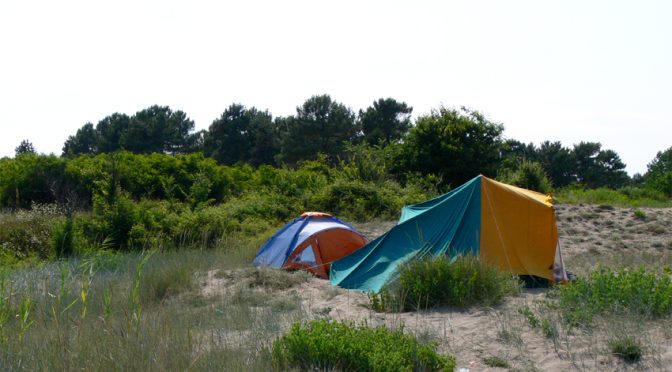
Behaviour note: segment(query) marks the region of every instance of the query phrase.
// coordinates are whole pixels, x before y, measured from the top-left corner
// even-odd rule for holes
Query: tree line
[[[165,106],[152,106],[131,115],[115,113],[100,120],[97,124],[87,123],[67,139],[63,147],[62,157],[70,158],[82,155],[96,155],[124,150],[133,153],[191,154],[199,152],[223,165],[245,164],[295,167],[303,162],[322,156],[332,165],[345,161],[355,161],[363,156],[376,157],[387,174],[403,184],[413,177],[431,178],[441,187],[456,186],[478,174],[501,178],[531,164],[536,165],[554,188],[577,184],[590,188],[606,187],[615,188],[646,183],[672,196],[670,168],[672,148],[659,153],[649,166],[648,174],[629,177],[625,171],[625,165],[615,151],[603,148],[599,142],[583,142],[567,147],[557,141],[544,141],[538,146],[504,138],[504,125],[491,121],[477,111],[464,108],[456,109],[441,107],[411,120],[413,108],[406,103],[390,98],[376,100],[367,109],[356,112],[326,95],[315,95],[297,107],[295,115],[275,118],[269,111],[232,103],[206,130],[195,131],[194,123],[184,112]],[[30,142],[24,141],[17,149],[17,154],[34,151]]]

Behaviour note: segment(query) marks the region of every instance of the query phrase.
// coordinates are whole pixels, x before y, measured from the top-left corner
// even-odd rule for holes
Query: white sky
[[[544,140],[561,140],[567,147],[582,140],[600,142],[620,155],[630,174],[646,171],[646,165],[660,151],[672,146],[672,2],[660,1],[305,1],[18,1],[2,0],[0,10],[0,156],[12,156],[21,139],[29,139],[39,152],[60,154],[65,139],[88,121],[94,123],[115,112],[130,114],[157,103],[186,112],[196,123],[197,129],[205,129],[233,102],[268,110],[275,116],[289,115],[311,95],[325,93],[356,111],[383,97],[391,97],[412,104],[416,117],[442,104],[449,107],[467,106],[485,113],[490,120],[505,124],[505,137],[538,144]]]

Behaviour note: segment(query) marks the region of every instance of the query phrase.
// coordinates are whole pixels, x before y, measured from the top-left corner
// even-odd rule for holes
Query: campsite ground
[[[368,308],[369,301],[366,294],[329,287],[328,281],[309,277],[305,282],[287,288],[272,290],[274,296],[299,299],[301,308],[309,318],[327,317],[376,325],[383,324],[392,327],[403,326],[422,338],[439,341],[441,350],[456,356],[459,368],[467,368],[472,371],[502,368],[498,365],[517,370],[667,370],[672,363],[672,323],[670,319],[646,321],[633,317],[620,318],[615,321],[602,319],[589,329],[571,329],[565,326],[558,316],[541,305],[546,299],[546,289],[525,290],[521,296],[508,299],[498,307],[461,310],[446,308],[396,314],[374,312]],[[557,211],[560,240],[567,268],[579,276],[586,275],[598,265],[612,267],[644,265],[650,269],[672,264],[672,209],[647,208],[635,209],[595,205],[557,205]],[[645,344],[645,355],[639,363],[629,364],[612,355],[606,341],[618,334],[634,334]],[[202,288],[204,296],[221,296],[239,291],[240,286],[249,287],[249,279],[232,280],[231,277],[244,277],[244,271],[233,270],[223,275],[217,271],[210,273]],[[375,237],[388,229],[395,223],[390,221],[377,221],[356,225],[366,236]],[[533,310],[542,325],[532,325],[525,309]]]
[[[549,290],[527,290],[493,308],[476,307],[464,310],[441,308],[397,314],[372,312],[366,294],[331,287],[328,282],[302,272],[250,268],[250,262],[265,236],[248,240],[223,241],[221,249],[181,250],[150,254],[99,254],[83,259],[47,263],[0,274],[0,296],[0,370],[268,370],[272,367],[270,350],[275,339],[286,333],[292,322],[328,318],[393,327],[402,326],[422,339],[438,341],[440,351],[456,356],[458,368],[467,368],[471,371],[492,370],[669,370],[672,365],[672,320],[669,316],[655,321],[633,316],[601,317],[589,327],[568,327],[557,311],[543,304],[549,301]],[[566,266],[579,277],[586,276],[599,265],[613,267],[642,265],[655,271],[672,264],[672,208],[621,208],[603,205],[576,205],[557,205],[559,234]],[[642,359],[635,363],[627,363],[612,354],[607,341],[621,335],[633,335],[643,346]],[[371,221],[355,225],[369,237],[378,236],[394,225],[394,221]]]

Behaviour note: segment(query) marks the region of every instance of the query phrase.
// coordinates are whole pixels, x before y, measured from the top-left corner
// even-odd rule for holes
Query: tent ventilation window
[[[309,245],[302,251],[300,255],[297,255],[294,261],[294,262],[299,263],[304,263],[314,265],[316,264],[316,260],[312,245]]]

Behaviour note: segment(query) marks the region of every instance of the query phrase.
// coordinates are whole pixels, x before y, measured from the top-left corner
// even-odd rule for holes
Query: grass
[[[256,268],[247,270],[247,272],[251,279],[250,284],[251,287],[262,287],[275,290],[282,290],[287,289],[299,284],[307,282],[312,276],[311,274],[305,271],[300,271],[288,272],[284,270],[280,270],[267,268]]]
[[[473,306],[492,306],[497,304],[506,296],[519,294],[521,287],[520,282],[510,274],[504,273],[483,263],[476,257],[469,255],[459,257],[453,261],[445,256],[410,262],[401,268],[398,280],[387,287],[379,294],[370,296],[372,308],[381,311],[400,311],[425,309],[437,306],[453,306],[463,308]]]
[[[489,367],[496,368],[509,368],[510,364],[504,359],[500,357],[496,356],[490,356],[483,359],[484,364]]]
[[[643,348],[640,342],[631,336],[621,336],[609,340],[608,344],[610,349],[613,354],[627,362],[635,362],[639,361],[642,357],[643,352]]]
[[[616,190],[606,188],[588,189],[584,189],[573,187],[568,187],[555,191],[554,196],[560,203],[573,204],[587,204],[606,205],[631,208],[646,207],[672,207],[672,199],[659,192],[649,190],[642,188],[626,187]]]
[[[241,246],[217,250],[182,250],[151,254],[100,254],[84,258],[50,263],[43,266],[6,271],[0,275],[0,370],[267,370],[271,368],[271,340],[278,337],[290,323],[304,317],[296,297],[265,301],[252,312],[249,298],[257,292],[252,288],[242,289],[238,295],[225,294],[208,298],[199,295],[197,273],[223,267],[238,266],[242,255],[248,263],[257,247]]]
[[[364,325],[356,325],[327,320],[317,320],[307,323],[295,323],[287,334],[274,342],[272,354],[275,366],[281,370],[293,369],[310,370],[394,371],[451,371],[455,369],[455,359],[450,356],[444,356],[437,353],[435,343],[423,344],[413,335],[404,333],[402,329],[392,330],[382,327],[371,328]]]
[[[555,293],[559,309],[570,323],[578,325],[589,325],[595,316],[607,313],[612,314],[631,314],[651,318],[658,318],[672,314],[672,268],[666,267],[659,273],[641,267],[637,268],[623,268],[619,269],[599,268],[592,273],[586,278],[580,278],[570,284],[558,287]]]
[[[602,248],[577,254],[568,249],[567,266],[583,278],[543,293],[531,292],[491,308],[516,291],[499,296],[484,290],[495,287],[490,279],[470,290],[469,283],[443,280],[444,289],[449,284],[459,296],[446,303],[434,301],[450,291],[432,288],[431,278],[450,278],[449,269],[437,263],[425,262],[432,275],[415,275],[403,292],[394,286],[374,297],[381,311],[411,310],[436,306],[428,319],[423,312],[382,314],[359,308],[361,297],[339,288],[325,289],[318,298],[335,302],[305,307],[306,295],[298,288],[311,277],[307,273],[249,268],[249,264],[265,236],[222,235],[215,249],[167,250],[148,253],[119,253],[106,250],[104,243],[84,256],[60,261],[25,261],[13,267],[0,270],[0,370],[278,370],[278,361],[273,356],[273,342],[288,334],[292,324],[306,328],[314,318],[331,322],[330,316],[341,317],[343,301],[354,308],[355,319],[368,322],[371,333],[384,324],[391,333],[403,327],[405,337],[414,334],[421,346],[429,342],[422,330],[432,329],[432,339],[441,342],[436,350],[456,355],[460,368],[474,361],[473,370],[486,367],[526,370],[549,369],[549,361],[576,370],[622,370],[624,361],[639,369],[660,370],[668,367],[672,319],[666,300],[672,298],[669,288],[670,270],[662,267],[672,264],[668,249],[672,243],[668,235],[654,235],[666,222],[667,211],[646,210],[645,219],[633,219],[636,209],[613,209],[605,204],[591,209],[629,218],[634,225],[617,233],[609,232],[622,224],[604,225],[604,246],[624,240],[623,246],[607,254]],[[647,245],[630,243],[625,232],[637,235],[640,230],[664,246],[657,251],[645,251]],[[8,214],[0,217],[0,235],[12,225],[29,228],[30,223]],[[225,284],[206,297],[201,290],[208,273]],[[472,325],[466,333],[455,321],[481,315],[476,337]],[[563,213],[563,222],[578,218],[582,208],[570,205]],[[480,275],[480,269],[465,263],[461,269]],[[578,226],[571,235],[580,236],[584,229]],[[410,288],[419,289],[411,302]],[[548,351],[541,362],[539,348]],[[369,225],[371,232],[379,227],[378,223]],[[483,343],[488,349],[475,350]],[[587,269],[577,271],[581,262]],[[362,323],[349,327],[362,328]]]

